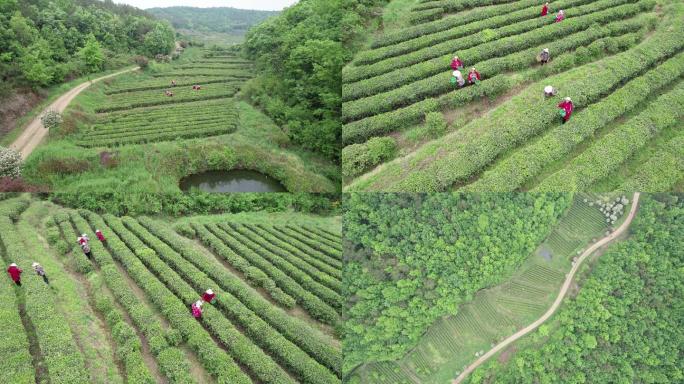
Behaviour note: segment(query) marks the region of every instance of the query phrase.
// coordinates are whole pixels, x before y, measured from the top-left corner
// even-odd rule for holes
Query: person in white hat
[[[43,267],[38,263],[37,262],[33,262],[32,265],[33,268],[36,273],[43,278],[44,282],[49,285],[49,281],[47,277]]]
[[[574,109],[574,105],[570,97],[565,97],[563,101],[562,102],[558,104],[558,108],[560,108],[560,114],[562,121],[563,124],[567,122],[569,120],[572,113]]]
[[[559,11],[556,17],[555,22],[559,22],[565,19],[565,14],[563,10],[559,10]]]
[[[88,243],[89,242],[89,238],[88,238],[87,234],[83,233],[77,240],[78,240],[79,245],[83,246],[83,245]]]
[[[201,318],[202,314],[202,308],[201,308],[203,304],[202,300],[198,300],[191,305],[192,315],[196,318],[198,319]]]
[[[550,59],[550,57],[549,48],[544,48],[540,54],[540,59],[541,65],[547,64]]]
[[[21,273],[23,272],[15,263],[11,263],[7,270],[8,273],[12,280],[14,281],[17,286],[21,286]]]
[[[463,64],[459,57],[458,56],[454,56],[451,63],[451,68],[454,70],[458,70],[462,68],[463,68]]]
[[[544,95],[547,97],[551,97],[555,95],[556,95],[557,91],[553,86],[549,85],[548,85],[544,87]]]
[[[476,67],[472,67],[468,75],[468,82],[472,84],[478,84],[481,79],[480,73],[474,68]]]
[[[212,289],[207,289],[202,296],[203,301],[211,303],[212,301],[215,297],[216,296]]]
[[[462,75],[462,73],[458,70],[454,70],[452,74],[451,82],[452,84],[456,84],[460,87],[463,87],[465,84],[465,80]]]

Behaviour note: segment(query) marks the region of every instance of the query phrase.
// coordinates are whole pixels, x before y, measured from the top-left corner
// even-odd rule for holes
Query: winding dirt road
[[[139,69],[139,67],[133,68],[114,73],[91,80],[78,85],[61,96],[48,106],[35,118],[30,122],[21,134],[9,147],[21,153],[22,159],[26,159],[30,154],[40,143],[48,133],[48,130],[42,125],[41,118],[47,111],[52,110],[62,113],[73,99],[81,92],[92,84],[108,78]]]
[[[632,205],[629,213],[626,219],[619,228],[609,235],[599,240],[582,253],[573,266],[570,272],[566,275],[566,279],[556,299],[551,307],[541,317],[531,324],[505,339],[479,358],[465,369],[457,378],[452,380],[451,384],[459,384],[471,373],[478,367],[501,350],[538,327],[553,315],[562,302],[571,284],[575,274],[585,259],[599,248],[614,240],[628,228],[636,212],[640,195],[637,191],[632,198]]]

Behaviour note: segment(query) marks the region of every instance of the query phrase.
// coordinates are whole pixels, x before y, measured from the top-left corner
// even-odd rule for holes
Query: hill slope
[[[159,19],[167,20],[177,29],[184,29],[202,32],[220,32],[234,34],[244,35],[250,27],[259,23],[272,16],[278,15],[281,12],[275,11],[265,11],[240,9],[229,7],[201,8],[191,7],[167,7],[163,8],[150,8],[145,10]]]

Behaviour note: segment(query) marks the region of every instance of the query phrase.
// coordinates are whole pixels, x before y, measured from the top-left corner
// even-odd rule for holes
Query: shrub
[[[149,59],[146,57],[141,55],[134,57],[134,61],[141,69],[145,69],[147,68],[149,64]]]
[[[53,130],[55,128],[59,127],[63,120],[61,114],[53,110],[49,110],[41,117],[41,121],[44,127],[49,130]]]
[[[352,144],[342,149],[343,176],[348,177],[353,177],[361,173],[382,162],[392,159],[396,154],[397,145],[395,139],[390,137],[375,137],[362,144]]]
[[[0,178],[17,178],[21,176],[21,161],[22,163],[21,155],[16,151],[10,148],[0,147]]]
[[[425,130],[427,134],[433,137],[438,137],[444,134],[447,128],[447,123],[445,119],[443,114],[438,112],[431,112],[426,114],[425,121]]]
[[[55,158],[44,160],[38,166],[38,171],[43,174],[58,174],[63,175],[79,173],[87,171],[91,168],[91,164],[86,160],[69,157],[67,158],[59,159]]]

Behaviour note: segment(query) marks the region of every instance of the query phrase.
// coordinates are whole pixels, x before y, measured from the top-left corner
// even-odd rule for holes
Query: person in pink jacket
[[[559,22],[565,19],[565,15],[563,10],[560,10],[557,15],[555,21],[555,22]]]
[[[201,318],[202,314],[202,308],[201,308],[203,303],[202,300],[198,300],[191,305],[192,315],[197,319]]]

